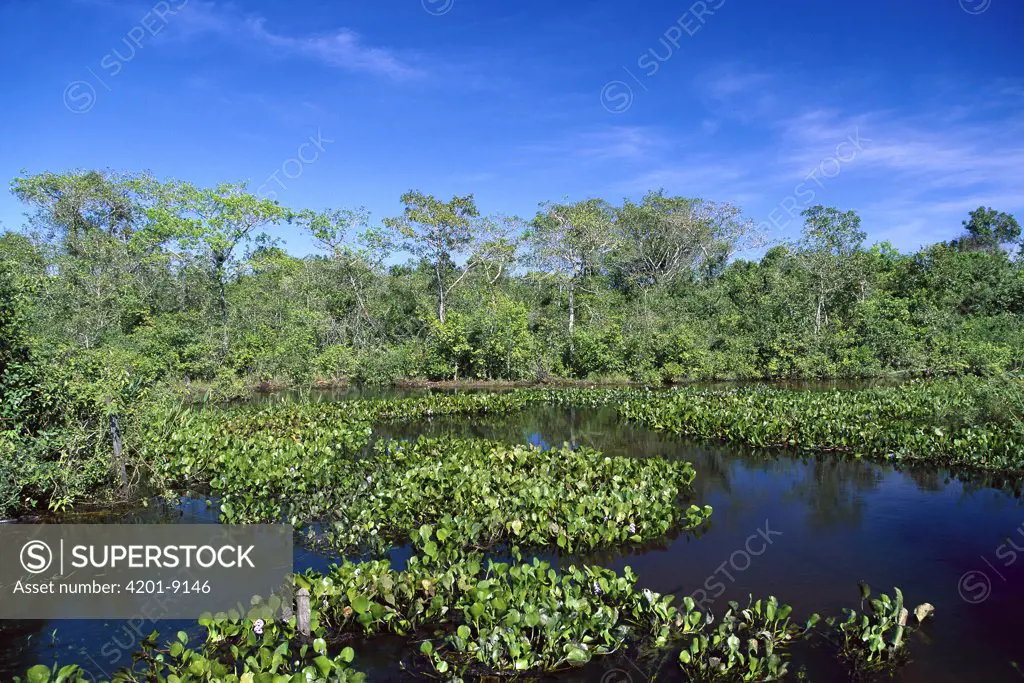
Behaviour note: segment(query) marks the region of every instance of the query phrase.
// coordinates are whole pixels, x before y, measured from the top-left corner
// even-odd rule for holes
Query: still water
[[[858,580],[867,582],[878,594],[899,585],[910,607],[927,600],[937,612],[910,640],[911,662],[896,677],[906,682],[1023,681],[1011,662],[1024,666],[1024,504],[1008,483],[958,478],[933,468],[900,469],[827,455],[811,457],[675,438],[618,420],[613,408],[585,409],[535,407],[513,416],[480,419],[452,418],[380,427],[375,434],[383,438],[412,438],[422,434],[468,436],[547,446],[567,443],[635,457],[661,456],[692,461],[696,470],[695,502],[714,506],[710,526],[698,535],[684,534],[652,546],[575,558],[620,570],[628,565],[638,574],[641,585],[663,593],[693,596],[720,615],[728,600],[773,595],[794,606],[794,616],[802,622],[813,610],[827,616],[859,602]],[[140,633],[195,630],[194,622],[127,623],[123,622],[66,621],[9,623],[0,630],[0,680],[6,681],[32,663],[75,662],[101,677],[126,663]],[[560,680],[646,681],[679,679],[674,662],[639,661],[629,652],[562,676]],[[402,678],[400,661],[416,650],[402,639],[386,637],[356,643],[356,665],[376,681]],[[204,500],[184,498],[176,505],[117,516],[116,521],[216,522]],[[793,673],[805,666],[810,681],[845,680],[828,648],[802,642],[793,648]],[[297,550],[296,568],[326,568],[334,558]],[[408,555],[408,548],[395,548],[392,561],[399,567]]]

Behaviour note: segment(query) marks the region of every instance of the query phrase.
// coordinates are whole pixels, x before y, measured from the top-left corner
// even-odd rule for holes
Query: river
[[[867,582],[877,594],[900,586],[910,607],[926,601],[936,606],[935,616],[910,638],[911,662],[900,671],[896,680],[933,683],[970,680],[1024,681],[1010,663],[1015,660],[1024,668],[1024,507],[1013,483],[952,477],[943,470],[926,468],[903,469],[830,455],[807,456],[676,438],[618,420],[613,408],[577,409],[536,406],[514,415],[495,418],[448,418],[379,427],[374,434],[382,438],[412,438],[421,434],[471,436],[547,446],[565,442],[636,457],[659,456],[692,461],[696,471],[695,500],[715,508],[708,529],[637,549],[555,560],[596,562],[617,570],[631,565],[641,585],[663,593],[691,596],[720,615],[729,600],[772,595],[791,604],[801,621],[813,611],[831,615],[859,602],[858,580]],[[99,677],[125,664],[136,641],[156,628],[167,635],[184,628],[197,632],[194,622],[62,621],[9,623],[0,631],[0,680],[8,680],[35,663],[78,663]],[[414,651],[400,639],[387,637],[356,643],[356,666],[370,674],[370,680],[391,680],[401,676],[399,660]],[[185,498],[174,505],[107,515],[98,520],[66,519],[61,521],[151,521],[215,523],[215,514],[201,498]],[[562,680],[647,681],[659,664],[637,660],[629,653],[593,663],[585,669],[558,677]],[[805,666],[811,681],[844,680],[843,672],[826,648],[803,643],[793,648],[793,673]],[[298,550],[296,568],[326,567],[334,558]],[[658,680],[674,680],[680,675],[671,660],[662,665]],[[392,561],[400,567],[409,549],[395,548]]]

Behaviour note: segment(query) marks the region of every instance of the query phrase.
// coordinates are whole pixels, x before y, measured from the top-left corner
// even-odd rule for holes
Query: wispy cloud
[[[599,160],[626,159],[643,159],[665,149],[669,144],[665,136],[654,128],[639,126],[606,126],[595,130],[584,132],[570,142],[575,146],[575,153],[581,156]]]
[[[382,76],[397,80],[411,79],[423,75],[423,71],[407,62],[396,50],[388,47],[372,45],[356,31],[348,27],[338,27],[326,32],[292,35],[272,29],[264,16],[244,12],[235,5],[211,0],[192,0],[177,12],[167,30],[159,36],[160,40],[189,42],[212,35],[231,41],[273,49],[273,54],[302,57],[313,60],[330,67]],[[109,0],[84,0],[94,5],[110,7]],[[136,5],[133,11],[140,16],[146,11],[145,6]],[[118,5],[118,11],[127,12],[124,5]]]
[[[854,158],[841,164],[841,175],[830,178],[825,188],[807,182],[817,192],[813,201],[859,210],[872,239],[890,240],[900,248],[911,248],[955,236],[966,213],[982,204],[1013,212],[1024,211],[1024,119],[1020,105],[1024,91],[1021,82],[1004,80],[953,92],[947,87],[933,100],[880,109],[869,86],[835,80],[810,107],[806,98],[780,96],[781,91],[801,93],[810,88],[791,74],[784,77],[729,66],[703,76],[694,84],[717,126],[700,125],[705,135],[687,137],[687,155],[665,155],[651,160],[651,168],[620,182],[617,187],[630,192],[662,186],[672,192],[732,200],[747,206],[755,216],[771,211],[816,169],[838,169],[840,164],[824,161],[837,156],[837,146],[852,138],[862,140]],[[738,140],[731,135],[710,135],[720,128],[744,133]],[[838,154],[849,155],[855,151],[847,144]],[[798,216],[787,228],[794,231],[799,224]]]
[[[622,161],[650,161],[666,151],[672,143],[662,132],[652,127],[640,126],[607,125],[564,133],[553,140],[521,146],[520,151],[533,158],[544,159],[570,159],[577,163],[582,160],[600,162],[617,160]]]
[[[266,29],[266,20],[260,17],[247,20],[246,24],[253,37],[273,47],[315,59],[327,65],[351,70],[378,74],[397,79],[406,79],[423,75],[422,71],[407,64],[390,49],[366,45],[360,35],[350,29],[342,28],[327,34],[303,36],[290,36],[274,33]]]

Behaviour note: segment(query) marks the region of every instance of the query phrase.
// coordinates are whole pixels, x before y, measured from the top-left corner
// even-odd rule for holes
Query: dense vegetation
[[[501,216],[481,217],[472,195],[444,201],[412,191],[401,198],[405,212],[376,226],[363,210],[294,211],[230,185],[205,188],[133,174],[74,172],[18,177],[11,188],[30,209],[25,230],[0,236],[0,258],[32,299],[23,301],[26,339],[39,359],[79,363],[84,372],[102,367],[150,382],[160,379],[217,385],[226,391],[241,383],[335,381],[386,383],[401,379],[532,379],[548,377],[615,377],[646,381],[722,378],[851,377],[890,372],[934,374],[1015,370],[1023,364],[1024,273],[1015,257],[1021,229],[1012,216],[979,207],[964,223],[964,237],[904,255],[883,243],[868,248],[858,215],[816,205],[806,211],[803,237],[794,243],[767,244],[737,207],[653,192],[639,202],[545,204],[530,222]],[[280,242],[313,242],[319,250],[305,257],[289,255]],[[758,261],[736,257],[754,247],[766,251]]]
[[[237,398],[259,383],[301,385],[316,382],[390,383],[405,380],[543,380],[549,378],[629,379],[645,383],[714,378],[856,377],[883,374],[996,374],[1019,371],[1024,361],[1024,270],[1016,253],[1022,231],[1014,217],[985,207],[971,212],[958,239],[902,255],[884,243],[868,248],[857,214],[819,206],[806,210],[803,237],[794,243],[767,244],[736,206],[651,192],[639,202],[544,203],[532,220],[481,215],[471,194],[445,201],[414,191],[401,196],[402,212],[377,224],[361,209],[298,210],[256,197],[239,184],[206,188],[129,173],[76,171],[18,176],[11,189],[29,208],[25,229],[0,235],[0,511],[65,507],[97,488],[124,492],[134,488],[139,439],[129,440],[124,456],[111,457],[111,416],[119,417],[118,431],[132,432],[142,413],[179,395]],[[310,239],[319,251],[301,258],[285,252],[280,239]],[[767,249],[758,261],[737,258],[749,248]]]
[[[221,614],[204,616],[199,623],[207,630],[203,642],[194,646],[183,631],[162,648],[152,635],[133,656],[134,665],[115,674],[114,683],[165,681],[169,683],[217,682],[285,683],[364,680],[350,665],[356,653],[344,643],[388,633],[408,637],[402,667],[413,673],[455,681],[502,676],[533,677],[587,664],[595,658],[626,654],[661,663],[671,654],[687,680],[733,682],[776,681],[785,678],[791,667],[790,646],[799,639],[814,638],[846,663],[855,681],[866,673],[887,673],[906,661],[908,635],[935,610],[926,602],[913,610],[913,621],[897,587],[894,600],[885,595],[869,601],[869,589],[862,585],[862,611],[844,609],[845,617],[828,617],[825,630],[816,628],[821,618],[813,613],[801,627],[791,621],[792,608],[771,597],[741,605],[732,601],[722,615],[698,611],[692,597],[681,601],[638,587],[638,577],[627,567],[621,576],[603,567],[570,565],[561,571],[537,559],[524,563],[495,562],[476,553],[444,552],[449,561],[414,555],[403,570],[394,570],[387,561],[343,562],[324,574],[311,571],[295,577],[295,585],[310,592],[312,634],[304,637],[295,631],[295,618],[273,620],[268,605],[258,603],[246,617]],[[39,665],[28,671],[27,683],[79,683],[87,679],[76,666]]]
[[[640,396],[619,405],[621,416],[676,433],[748,443],[755,446],[782,446],[817,451],[838,451],[852,455],[899,462],[923,462],[950,467],[1019,474],[1024,466],[1024,426],[1019,419],[1020,381],[948,381],[914,382],[897,387],[852,391],[807,392],[758,387],[726,391],[705,391],[686,389],[668,394]]]
[[[505,413],[532,403],[613,403],[625,412],[633,402],[659,401],[668,406],[693,392],[654,393],[636,390],[523,390],[507,394],[430,396],[412,399],[181,409],[147,422],[141,449],[165,487],[207,484],[219,495],[221,520],[236,522],[289,521],[338,552],[366,554],[362,561],[344,560],[324,575],[311,571],[294,578],[297,586],[310,592],[313,632],[308,638],[296,633],[295,619],[277,620],[263,603],[246,616],[214,615],[201,619],[205,640],[195,645],[184,632],[164,647],[152,636],[133,657],[135,665],[114,675],[115,683],[142,681],[361,681],[348,641],[389,633],[409,638],[403,666],[413,673],[456,680],[497,675],[535,675],[588,664],[593,658],[630,652],[662,659],[667,652],[690,680],[765,681],[782,679],[790,669],[789,645],[800,638],[819,637],[854,671],[883,671],[905,660],[905,635],[912,627],[898,589],[896,602],[882,595],[868,613],[828,619],[825,631],[816,632],[817,614],[801,627],[790,621],[791,608],[772,598],[731,605],[719,618],[697,610],[692,597],[676,601],[638,586],[638,577],[627,567],[621,576],[605,567],[523,560],[523,550],[570,557],[575,551],[662,539],[671,533],[696,529],[712,512],[688,501],[695,473],[689,463],[605,456],[590,449],[542,449],[471,439],[429,439],[370,442],[375,421],[447,414]],[[28,681],[79,683],[83,674],[75,667],[39,666],[28,672]],[[409,542],[414,553],[401,570],[383,558],[394,545]],[[930,613],[923,606],[915,611],[918,623]],[[496,560],[495,553],[513,556],[514,562]],[[983,395],[976,386],[965,393]]]
[[[298,637],[294,623],[262,617],[204,619],[205,642],[145,643],[118,682],[360,680],[349,640],[388,632],[416,639],[408,670],[448,678],[554,671],[625,651],[669,653],[690,680],[755,681],[782,679],[790,668],[788,644],[816,633],[817,615],[799,627],[775,598],[734,605],[716,618],[637,586],[635,574],[570,563],[573,553],[652,541],[700,529],[713,511],[691,499],[695,472],[689,463],[609,456],[587,448],[540,448],[473,439],[374,440],[374,424],[442,415],[503,414],[534,404],[612,405],[622,418],[690,436],[898,461],[915,461],[1019,475],[1024,463],[1019,381],[1005,378],[1024,364],[1024,271],[1015,253],[1021,230],[1013,217],[984,207],[971,213],[960,238],[904,255],[883,244],[866,249],[858,215],[818,206],[807,209],[800,241],[767,246],[736,207],[653,192],[640,202],[544,203],[532,221],[480,214],[472,195],[444,201],[413,191],[402,196],[403,213],[373,226],[363,210],[293,211],[232,185],[204,188],[140,174],[76,172],[19,177],[12,191],[31,208],[26,230],[0,236],[0,514],[66,508],[80,500],[199,489],[215,498],[222,522],[289,522],[345,560],[328,573],[295,577],[314,597],[314,635]],[[385,384],[406,380],[626,379],[646,384],[713,378],[865,377],[883,374],[995,376],[907,382],[895,387],[843,392],[798,392],[772,388],[553,390],[383,400],[225,407],[204,402],[238,398],[259,383],[282,386],[326,382]],[[824,620],[823,636],[856,675],[883,671],[905,660],[908,614],[900,592],[871,601],[865,588],[860,611]],[[323,250],[301,259],[282,250],[279,238],[302,232]],[[29,681],[79,681],[81,671],[40,666],[28,672]],[[392,547],[408,543],[414,555],[401,570],[381,559]],[[757,262],[736,257],[750,247],[770,247]]]

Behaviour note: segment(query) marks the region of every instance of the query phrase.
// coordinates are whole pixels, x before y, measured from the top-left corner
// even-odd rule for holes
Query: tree
[[[961,251],[985,251],[994,252],[1002,249],[1002,245],[1016,242],[1021,236],[1021,228],[1014,216],[1004,212],[999,212],[991,208],[980,207],[969,213],[970,219],[962,222],[966,234],[953,242]]]
[[[569,204],[544,203],[533,222],[529,238],[532,245],[533,260],[542,270],[556,279],[560,286],[565,286],[568,296],[568,330],[570,341],[575,328],[576,312],[576,295],[586,276],[599,267],[603,258],[620,243],[614,224],[614,210],[605,200],[591,199]]]
[[[24,175],[11,182],[12,193],[20,200],[34,207],[37,212],[30,217],[30,225],[43,230],[49,236],[57,236],[66,241],[72,249],[78,238],[87,232],[100,230],[127,242],[146,215],[139,204],[139,194],[152,180],[146,174],[120,174],[97,171],[71,171],[63,173],[45,172],[34,176]]]
[[[697,219],[696,208],[698,200],[681,197],[667,197],[660,191],[647,194],[639,205],[627,199],[617,213],[616,222],[623,238],[623,253],[618,260],[626,281],[641,288],[656,287],[673,281],[685,271],[691,270],[700,252],[702,243],[708,240],[707,226]]]
[[[524,221],[518,217],[498,214],[485,217],[478,223],[473,253],[470,258],[472,266],[480,271],[488,286],[492,291],[492,301],[494,293],[493,288],[504,278],[510,275],[520,260],[519,251],[523,234],[526,228]]]
[[[654,287],[669,284],[685,273],[710,273],[721,267],[739,248],[747,248],[753,233],[753,222],[743,218],[740,210],[728,203],[707,202],[699,199],[666,196],[663,190],[647,193],[639,205],[627,200],[617,212],[616,221],[622,236],[623,253],[618,259],[627,281],[642,288]]]
[[[251,237],[256,229],[288,219],[292,214],[275,201],[260,198],[248,192],[243,184],[222,184],[212,188],[200,188],[186,182],[173,181],[160,188],[161,202],[154,212],[167,238],[178,241],[187,246],[198,246],[207,258],[210,274],[215,286],[217,305],[222,331],[222,352],[226,356],[229,349],[227,283],[236,264],[236,248]]]
[[[409,191],[400,197],[405,206],[403,217],[385,218],[384,223],[394,234],[396,243],[403,249],[426,261],[433,270],[437,294],[438,320],[445,322],[447,299],[452,290],[460,283],[477,263],[471,259],[460,266],[456,259],[467,256],[474,238],[473,229],[475,220],[479,214],[472,194],[462,197],[454,196],[450,201],[445,202],[417,191]]]
[[[26,312],[29,301],[28,294],[17,278],[15,266],[0,255],[0,439],[14,437],[33,432],[41,410],[39,372],[37,367],[32,361],[28,342]],[[0,503],[0,514],[5,511]]]
[[[860,218],[855,211],[841,212],[835,208],[816,205],[801,212],[805,222],[802,239],[798,246],[801,262],[812,277],[815,305],[815,335],[820,334],[822,326],[828,323],[828,303],[830,297],[845,286],[850,280],[852,259],[861,249],[866,236],[860,229]]]
[[[48,277],[42,279],[43,293],[55,303],[43,312],[50,342],[71,338],[86,348],[94,347],[111,337],[130,332],[162,298],[160,273],[163,256],[159,237],[152,229],[150,210],[154,204],[155,181],[147,174],[122,174],[92,171],[72,171],[19,177],[12,182],[12,193],[35,210],[29,215],[29,227],[35,231],[32,235],[51,260]]]
[[[379,232],[370,226],[370,214],[364,207],[320,211],[303,210],[294,215],[293,220],[311,235],[316,242],[329,254],[331,261],[352,289],[362,318],[376,331],[380,332],[378,325],[368,308],[359,275],[372,275],[372,267],[380,266],[387,254],[387,241]]]

